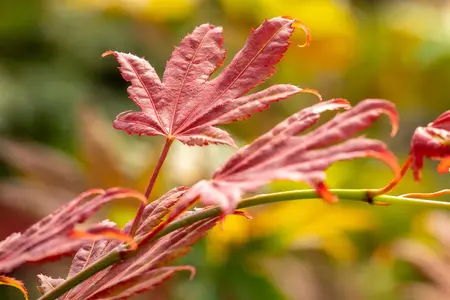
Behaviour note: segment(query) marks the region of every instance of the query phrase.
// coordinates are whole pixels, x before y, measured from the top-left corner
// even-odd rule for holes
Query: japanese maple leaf
[[[442,161],[438,167],[438,171],[442,173],[449,171],[450,167],[450,109],[439,116],[437,119],[430,123],[425,127],[418,127],[415,131],[412,138],[410,148],[410,154],[412,159],[411,164],[415,180],[420,180],[421,176],[420,170],[423,168],[423,161],[424,157]]]
[[[390,117],[393,126],[392,135],[396,133],[398,121],[398,116],[393,104],[383,100],[367,100],[363,101],[353,108],[336,116],[330,121],[315,130],[301,136],[295,136],[306,130],[318,121],[320,113],[324,111],[350,107],[347,101],[340,99],[335,99],[301,110],[276,126],[270,131],[257,139],[251,144],[241,149],[214,173],[212,180],[198,182],[183,197],[184,201],[193,202],[199,197],[205,205],[220,205],[226,214],[233,212],[243,192],[253,191],[267,182],[278,179],[286,179],[306,182],[315,188],[320,196],[331,203],[337,200],[327,189],[324,183],[325,177],[324,171],[335,161],[345,160],[369,156],[377,158],[385,162],[399,175],[399,168],[395,157],[382,142],[361,137],[349,139],[355,134],[371,125],[378,117],[384,113]]]
[[[95,240],[108,238],[119,240],[118,244],[124,241],[132,242],[131,238],[125,234],[102,224],[92,226],[83,231],[77,230],[73,227],[78,224],[81,223],[94,213],[104,204],[118,198],[131,197],[138,197],[145,200],[141,195],[129,190],[115,188],[106,191],[98,190],[92,190],[82,194],[78,197],[35,224],[21,234],[15,233],[0,243],[0,273],[7,273],[26,262],[34,262],[52,259],[75,251],[88,240]],[[96,194],[101,194],[87,201],[83,201],[90,196]]]
[[[195,268],[188,266],[165,266],[171,261],[189,252],[192,245],[205,235],[207,231],[215,225],[219,218],[209,218],[177,230],[159,239],[140,245],[135,256],[122,261],[94,275],[59,298],[72,300],[81,299],[85,300],[102,299],[127,299],[132,296],[149,290],[171,277],[176,271],[187,270],[193,273]],[[146,206],[136,234],[136,240],[146,235],[160,224],[184,193],[187,188],[177,188],[170,191],[157,200]],[[73,260],[68,277],[72,277],[113,250],[118,245],[117,241],[100,240],[84,244],[77,253]],[[60,279],[54,279],[40,274],[39,279],[41,283],[39,289],[46,294],[64,281]],[[131,222],[124,227],[123,232],[128,232]],[[111,228],[116,228],[114,224],[110,222]]]
[[[131,54],[107,50],[102,56],[113,54],[120,65],[119,69],[124,79],[132,84],[128,89],[129,96],[139,108],[139,112],[126,111],[118,115],[113,126],[130,134],[147,135],[151,136],[160,135],[172,140],[176,139],[188,145],[226,144],[234,146],[234,142],[228,133],[214,126],[248,118],[254,113],[267,109],[270,103],[282,100],[300,92],[316,92],[285,84],[275,85],[259,92],[244,96],[248,92],[268,79],[276,71],[275,66],[289,47],[289,40],[294,30],[294,20],[278,17],[265,22],[252,32],[246,43],[226,68],[214,80],[209,80],[210,75],[224,62],[225,52],[223,48],[222,28],[207,24],[198,27],[181,41],[180,46],[175,48],[168,62],[161,82],[153,67],[144,59]]]

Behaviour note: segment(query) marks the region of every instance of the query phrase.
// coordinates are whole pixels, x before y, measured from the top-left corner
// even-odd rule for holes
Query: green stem
[[[64,282],[48,293],[40,297],[38,300],[51,299],[56,299],[64,294],[79,284],[88,279],[95,274],[108,267],[118,262],[122,259],[120,252],[118,250],[114,250],[108,254],[101,259],[92,264],[91,265]]]
[[[148,184],[145,194],[144,194],[147,199],[150,195],[156,182],[157,177],[166,158],[170,148],[174,140],[172,139],[166,139],[164,146],[154,170]],[[129,231],[130,236],[134,237],[135,233],[138,228],[139,223],[141,219],[146,205],[141,202],[141,203],[132,224],[130,228],[130,233]]]
[[[372,199],[368,197],[369,190],[358,190],[336,189],[329,190],[334,194],[338,196],[340,200],[344,200],[364,202],[369,204],[385,206],[385,205],[408,204],[422,205],[431,208],[441,208],[450,209],[450,202],[439,201],[410,198],[404,198],[396,196],[383,195],[377,196]],[[242,200],[238,205],[236,209],[241,209],[261,205],[286,201],[299,200],[311,200],[318,199],[318,196],[314,190],[299,190],[297,191],[291,191],[268,194],[263,194]],[[199,212],[175,221],[171,223],[155,236],[155,238],[159,238],[176,230],[208,218],[219,216],[221,212],[220,207],[214,207]]]
[[[370,190],[360,190],[332,189],[331,192],[338,196],[340,200],[344,200],[364,202],[375,205],[386,205],[409,204],[422,205],[431,208],[443,208],[450,209],[450,202],[429,200],[410,198],[404,198],[397,196],[381,195],[370,198]],[[135,255],[138,251],[130,251],[124,252],[119,249],[116,249],[101,259],[92,264],[88,267],[74,276],[67,280],[50,292],[39,298],[38,300],[53,300],[59,297],[96,273],[124,259],[130,258]],[[246,208],[260,205],[280,202],[294,200],[299,200],[318,199],[319,197],[314,190],[300,190],[298,191],[292,191],[258,195],[253,197],[242,200],[238,205],[238,209]],[[174,231],[181,228],[205,219],[218,216],[222,213],[219,207],[213,207],[190,215],[175,221],[171,223],[148,241],[153,241]]]

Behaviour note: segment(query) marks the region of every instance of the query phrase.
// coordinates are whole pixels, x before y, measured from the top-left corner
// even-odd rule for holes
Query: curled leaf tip
[[[0,275],[0,285],[6,285],[14,287],[20,290],[22,293],[25,299],[28,300],[28,295],[27,291],[24,286],[22,282],[16,279],[9,277]]]
[[[294,22],[292,26],[295,28],[299,28],[303,30],[306,36],[306,39],[304,43],[297,46],[301,48],[309,46],[311,42],[311,36],[309,27],[307,27],[304,23],[297,19],[294,19]]]
[[[377,117],[382,114],[386,115],[389,119],[391,124],[391,131],[390,135],[395,136],[399,128],[399,116],[395,106],[392,102],[386,100],[380,99],[366,99],[360,103],[362,103],[372,110]]]
[[[391,119],[391,123],[392,127],[390,135],[392,137],[394,137],[397,133],[399,129],[398,118],[398,116],[394,115],[389,115],[389,116]]]
[[[117,188],[114,188],[107,190],[106,193],[115,198],[134,198],[142,202],[142,203],[146,204],[148,203],[148,199],[141,193],[137,191],[130,189]]]
[[[103,52],[101,56],[102,58],[109,55],[114,55],[115,53],[115,52],[111,50],[107,50],[109,51],[105,51],[104,54]]]
[[[390,136],[392,137],[396,135],[399,129],[399,116],[394,104],[388,101],[384,100],[380,100],[387,104],[384,110],[385,114],[389,117],[391,125],[391,131]]]
[[[283,16],[281,17],[285,19],[291,20],[293,21],[292,26],[294,28],[299,28],[303,30],[305,32],[306,36],[306,40],[304,44],[298,46],[301,47],[305,47],[310,45],[311,41],[311,36],[309,27],[306,26],[303,22],[296,18],[289,16]]]
[[[323,99],[321,95],[317,90],[313,89],[305,88],[306,89],[302,89],[301,88],[300,93],[307,93],[312,94],[318,97],[319,101],[322,101]]]
[[[190,266],[180,266],[175,268],[177,268],[177,270],[185,270],[190,272],[191,274],[190,273],[190,278],[188,279],[192,280],[195,277],[196,273],[196,269],[194,267]]]
[[[80,194],[79,198],[83,199],[91,196],[98,195],[103,195],[107,192],[103,189],[90,189]]]
[[[142,203],[147,204],[148,202],[147,196],[146,198],[142,193],[135,191],[129,191],[131,192],[127,193],[128,196],[133,198],[137,198],[136,199],[141,201]]]
[[[352,107],[350,102],[346,99],[342,98],[334,98],[330,100],[329,101],[335,104],[342,105],[341,109],[342,108],[347,110],[350,109]]]

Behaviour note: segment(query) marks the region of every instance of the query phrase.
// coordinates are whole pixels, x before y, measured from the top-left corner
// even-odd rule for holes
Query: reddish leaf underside
[[[415,131],[412,138],[410,148],[410,153],[412,160],[411,166],[413,171],[414,177],[417,181],[421,179],[421,170],[423,167],[424,156],[428,158],[441,161],[438,167],[438,172],[443,173],[448,172],[450,168],[450,110],[440,115],[436,120],[430,123],[425,127],[418,127]]]
[[[126,111],[118,115],[114,123],[114,128],[133,134],[154,136],[161,135],[169,139],[176,139],[188,145],[226,144],[236,146],[228,133],[214,126],[248,118],[254,113],[267,109],[271,103],[279,101],[301,92],[318,92],[289,85],[277,85],[248,96],[243,95],[268,79],[276,71],[275,66],[289,47],[289,40],[294,30],[296,21],[281,16],[265,21],[262,25],[252,32],[243,48],[239,51],[229,65],[214,80],[209,80],[210,75],[223,63],[225,52],[223,48],[222,28],[207,24],[198,27],[181,41],[180,46],[175,48],[168,62],[161,82],[153,67],[144,59],[131,54],[113,51],[104,52],[103,56],[112,54],[116,57],[122,77],[131,84],[128,89],[129,96],[139,108],[139,112]],[[307,30],[302,26],[307,34]]]
[[[75,225],[83,222],[100,208],[104,204],[118,198],[137,197],[143,201],[147,200],[143,196],[131,190],[114,188],[106,191],[100,190],[92,190],[82,194],[78,197],[35,224],[21,234],[17,233],[11,235],[7,239],[0,243],[0,273],[7,273],[26,262],[35,262],[54,259],[62,255],[70,253],[77,250],[86,240],[113,239],[123,242],[131,242],[130,238],[118,230],[114,230],[102,224],[96,225],[82,231],[74,229]],[[100,194],[87,201],[85,199],[96,194]]]
[[[190,251],[189,247],[205,235],[207,231],[216,224],[217,218],[204,220],[175,231],[155,241],[147,242],[140,245],[135,256],[114,265],[96,274],[71,290],[59,299],[81,300],[106,299],[127,299],[133,295],[147,291],[171,277],[177,271],[187,270],[194,274],[194,269],[189,266],[164,266],[168,263]],[[178,188],[170,191],[157,200],[146,206],[136,234],[138,240],[147,235],[160,225],[186,190],[186,188]],[[100,240],[84,244],[79,250],[73,260],[68,277],[69,278],[75,275],[116,248],[119,243],[115,241]],[[124,227],[123,232],[129,232],[131,222]],[[116,228],[114,223],[107,222],[110,228]]]
[[[336,99],[320,103],[300,111],[279,124],[249,145],[241,149],[220,168],[215,173],[211,181],[201,181],[193,186],[183,197],[184,201],[193,202],[198,196],[205,205],[220,205],[225,213],[232,213],[241,197],[242,193],[252,191],[272,180],[285,179],[306,182],[316,189],[318,194],[330,203],[337,200],[333,194],[328,191],[324,183],[325,177],[325,171],[333,162],[363,157],[374,157],[383,161],[391,167],[395,173],[399,175],[399,168],[395,157],[382,142],[361,137],[351,138],[357,133],[367,128],[382,114],[388,114],[392,124],[391,136],[397,132],[398,116],[393,104],[383,100],[365,100],[353,108],[336,116],[330,121],[315,130],[301,136],[294,136],[309,128],[317,122],[321,113],[328,110],[349,109],[350,105],[346,100]]]

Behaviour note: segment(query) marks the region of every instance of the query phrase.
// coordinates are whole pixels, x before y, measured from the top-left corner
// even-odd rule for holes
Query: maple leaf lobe
[[[4,241],[0,243],[0,273],[7,273],[27,262],[35,262],[55,259],[63,255],[71,253],[77,250],[86,240],[109,239],[131,242],[131,240],[119,231],[115,231],[100,224],[89,227],[83,231],[78,231],[74,230],[75,225],[83,222],[103,205],[115,199],[123,197],[133,197],[133,192],[129,190],[113,188],[106,191],[100,190],[91,190],[81,194],[64,206],[58,209],[48,216],[36,223],[21,234],[13,234]],[[95,194],[99,194],[88,201],[84,201]]]
[[[170,278],[176,272],[186,270],[191,272],[191,279],[196,270],[190,266],[165,266],[170,262],[190,251],[190,246],[198,241],[211,228],[217,223],[218,218],[210,218],[174,231],[158,239],[140,244],[135,256],[119,262],[108,268],[97,273],[65,294],[64,299],[84,299],[88,300],[101,299],[127,299],[135,295],[151,289]],[[157,228],[174,209],[174,206],[187,189],[182,187],[171,190],[158,199],[147,205],[144,210],[142,219],[139,223],[136,233],[136,239],[144,237]],[[116,248],[118,243],[114,241],[101,240],[87,243],[78,251],[73,260],[68,277],[72,277],[100,259]],[[122,233],[127,233],[131,227],[131,221],[123,227]],[[116,228],[115,224],[104,220],[103,225]]]
[[[189,202],[199,198],[206,205],[219,205],[226,215],[232,213],[240,200],[243,193],[253,191],[272,180],[285,179],[297,181],[303,181],[314,187],[319,195],[329,202],[336,202],[337,198],[329,191],[324,183],[325,177],[325,171],[333,162],[363,157],[373,157],[383,161],[398,175],[400,171],[396,158],[382,142],[361,137],[352,138],[355,134],[368,127],[383,114],[387,114],[390,118],[394,134],[396,130],[398,118],[394,105],[388,101],[380,100],[369,100],[363,101],[353,108],[337,115],[331,120],[318,128],[301,136],[295,136],[305,131],[317,122],[321,113],[328,110],[349,109],[349,103],[341,98],[319,103],[311,107],[304,109],[285,120],[247,146],[241,149],[214,173],[212,180],[208,181],[204,180],[197,183],[183,196],[183,200]]]

